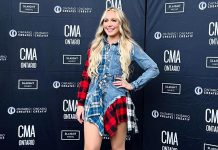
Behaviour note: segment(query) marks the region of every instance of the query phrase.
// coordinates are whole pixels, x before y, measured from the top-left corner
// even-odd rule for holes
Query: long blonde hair
[[[91,78],[98,75],[98,67],[102,60],[102,55],[101,53],[104,46],[104,44],[103,40],[104,36],[107,36],[103,28],[103,22],[108,11],[113,11],[116,13],[119,24],[119,28],[120,36],[119,43],[120,61],[123,75],[122,76],[123,78],[128,79],[129,77],[130,72],[129,68],[131,61],[130,55],[131,51],[134,41],[131,37],[131,32],[130,30],[128,21],[125,16],[122,10],[113,7],[109,7],[111,8],[106,9],[103,14],[100,21],[99,25],[96,32],[94,40],[91,43],[91,48],[89,61],[88,74],[90,78]]]

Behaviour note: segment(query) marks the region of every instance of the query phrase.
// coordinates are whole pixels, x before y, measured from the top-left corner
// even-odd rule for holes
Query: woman
[[[141,89],[147,82],[159,74],[158,68],[156,64],[136,43],[132,38],[127,19],[122,11],[116,8],[109,8],[104,11],[101,19],[94,39],[91,44],[91,47],[88,51],[88,58],[85,65],[85,69],[82,74],[83,79],[80,83],[78,94],[77,118],[80,123],[84,123],[84,138],[85,142],[84,147],[85,150],[99,150],[101,146],[102,137],[106,132],[110,137],[112,150],[125,150],[125,139],[128,131],[135,129],[134,131],[137,132],[136,121],[134,111],[131,106],[132,102],[129,96],[129,91]],[[129,83],[128,80],[130,73],[130,68],[131,61],[136,61],[145,72],[133,82]],[[132,116],[134,120],[130,120]]]

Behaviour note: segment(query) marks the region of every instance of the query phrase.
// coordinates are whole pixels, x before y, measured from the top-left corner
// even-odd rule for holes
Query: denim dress
[[[103,121],[104,115],[108,107],[113,103],[120,97],[129,95],[128,91],[124,88],[118,88],[112,84],[114,83],[116,77],[122,77],[122,70],[120,60],[119,46],[119,42],[111,45],[104,39],[104,46],[102,50],[102,60],[98,67],[98,76],[92,78],[89,87],[85,102],[85,107],[84,105],[85,111],[84,120],[93,123],[99,128],[99,133],[102,137],[104,134],[104,126]],[[131,60],[136,61],[139,65],[144,71],[144,73],[131,83],[133,90],[137,90],[142,88],[149,80],[156,77],[160,73],[156,64],[138,45],[134,43],[131,52]]]

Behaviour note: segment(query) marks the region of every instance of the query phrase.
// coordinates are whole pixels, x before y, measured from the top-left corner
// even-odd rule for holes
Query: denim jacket
[[[92,78],[89,87],[85,103],[85,115],[86,121],[89,117],[98,115],[103,116],[108,106],[109,106],[118,98],[122,96],[126,96],[127,90],[123,88],[118,88],[112,84],[114,82],[116,77],[121,77],[122,73],[121,64],[119,60],[120,56],[119,49],[119,43],[114,44],[110,45],[105,41],[104,43],[105,43],[104,47],[102,51],[102,61],[98,67],[98,76]],[[156,63],[136,44],[134,42],[131,52],[131,61],[136,61],[140,67],[144,70],[143,74],[140,76],[134,81],[130,83],[132,85],[133,89],[134,90],[138,90],[142,88],[148,81],[154,78],[159,74],[159,70]]]

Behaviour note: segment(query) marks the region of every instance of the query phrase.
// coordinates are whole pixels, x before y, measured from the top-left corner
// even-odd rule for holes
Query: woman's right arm
[[[89,88],[90,80],[90,79],[87,72],[89,64],[90,48],[88,51],[88,56],[85,63],[84,69],[82,73],[82,79],[79,84],[77,95],[78,102],[77,107],[77,113],[76,111],[77,120],[82,124],[84,120],[84,106],[87,93]]]
[[[82,78],[79,84],[77,95],[78,102],[78,106],[84,106],[87,93],[89,88],[90,80],[90,79],[87,72],[89,64],[90,48],[87,53],[88,53],[88,56],[85,63],[84,69],[82,73]]]

